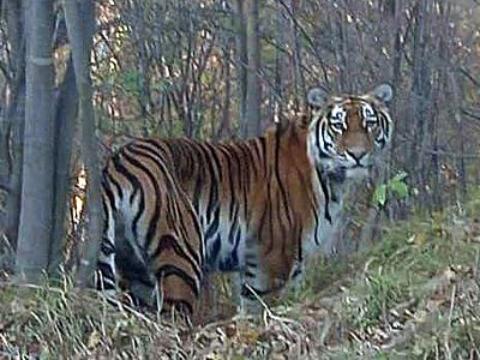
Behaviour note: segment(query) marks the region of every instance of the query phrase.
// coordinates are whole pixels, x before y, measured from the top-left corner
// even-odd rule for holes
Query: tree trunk
[[[239,114],[240,133],[243,137],[245,131],[247,119],[246,114],[247,80],[247,69],[248,63],[247,44],[246,19],[244,5],[244,0],[236,0],[236,7],[235,20],[236,26],[236,42],[238,82]]]
[[[293,68],[295,87],[295,92],[296,96],[295,100],[296,110],[303,109],[304,107],[304,100],[306,99],[307,95],[306,87],[302,69],[302,58],[301,53],[302,51],[301,42],[299,38],[299,33],[296,18],[296,14],[298,5],[298,1],[290,0],[289,5],[289,10],[292,16],[290,25],[292,36],[291,36],[293,44]]]
[[[8,159],[8,194],[6,203],[5,232],[13,248],[15,248],[17,243],[21,193],[21,183],[23,151],[23,140],[25,109],[25,34],[23,16],[23,6],[21,1],[14,0],[10,0],[5,3],[8,41],[11,49],[10,58],[11,83],[9,85],[11,92],[7,104],[4,121],[0,126],[6,130],[1,132],[1,136],[5,136],[5,140],[8,145],[9,142],[8,150],[11,154],[5,154]]]
[[[77,284],[83,287],[89,285],[96,267],[102,232],[103,216],[101,202],[101,181],[99,167],[98,146],[95,135],[95,123],[92,99],[92,92],[89,63],[92,44],[92,39],[94,28],[94,5],[92,0],[64,0],[68,34],[72,48],[72,54],[78,92],[80,97],[79,104],[79,112],[81,135],[81,145],[88,179],[87,200],[87,214],[88,218],[86,242],[82,252],[78,271]]]
[[[29,21],[29,28],[27,34],[26,97],[26,116],[24,138],[23,177],[19,233],[16,262],[17,281],[36,282],[40,281],[42,272],[47,269],[53,217],[53,192],[54,136],[53,105],[54,71],[52,53],[52,41],[54,20],[53,13],[53,0],[36,0],[27,2],[26,17]]]
[[[231,41],[229,38],[227,41],[226,48],[224,51],[224,65],[223,69],[224,71],[225,93],[223,100],[222,109],[221,122],[218,130],[215,135],[215,140],[223,139],[231,136],[231,114],[230,110],[231,104],[231,73],[230,69],[231,65],[230,63],[231,59]]]
[[[244,125],[243,137],[251,137],[259,135],[261,130],[261,86],[259,74],[261,65],[260,54],[259,14],[259,0],[246,0],[247,27],[247,50],[248,62],[246,100],[246,109],[245,111],[246,117]]]
[[[7,117],[10,124],[10,135],[12,159],[8,187],[8,194],[6,202],[5,233],[12,247],[16,248],[18,236],[21,200],[22,172],[23,154],[23,137],[25,121],[25,98],[26,94],[25,73],[25,66],[17,75],[19,77],[14,86],[12,101],[7,112]],[[25,58],[24,53],[21,58]]]
[[[275,93],[273,97],[274,108],[273,111],[275,122],[280,122],[283,109],[284,76],[286,67],[285,60],[285,56],[283,47],[286,41],[284,30],[288,25],[286,18],[288,15],[281,5],[280,4],[276,10],[275,32],[276,30],[275,39],[277,46],[275,53],[275,76],[274,80],[275,84],[274,89]]]
[[[68,212],[67,205],[70,192],[71,162],[71,158],[73,147],[73,142],[78,105],[78,93],[76,88],[75,77],[71,55],[68,61],[67,68],[62,84],[60,86],[58,99],[56,103],[55,125],[56,129],[55,134],[56,151],[55,162],[55,183],[54,206],[54,220],[49,260],[49,274],[57,274],[63,261],[63,248],[66,237],[66,220]]]
[[[425,155],[424,151],[427,143],[430,137],[426,130],[428,123],[428,107],[430,100],[430,77],[431,67],[428,63],[428,58],[429,52],[433,49],[427,49],[428,45],[429,15],[430,1],[425,0],[418,3],[416,7],[415,16],[415,25],[413,35],[413,68],[411,97],[412,95],[411,118],[413,120],[411,137],[415,140],[412,143],[410,157],[411,165],[410,167],[416,175],[417,186],[420,190],[419,195],[420,205],[424,208],[430,209],[429,193],[426,190],[426,175],[427,170],[424,165]]]

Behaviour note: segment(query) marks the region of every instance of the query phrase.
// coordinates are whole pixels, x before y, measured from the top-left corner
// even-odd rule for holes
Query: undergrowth
[[[428,216],[415,216],[410,221],[389,225],[383,231],[380,242],[371,248],[343,260],[318,260],[309,265],[305,286],[295,294],[289,294],[274,308],[266,308],[262,316],[226,318],[190,328],[172,319],[159,319],[156,314],[143,313],[120,303],[114,306],[97,293],[75,289],[66,277],[60,286],[19,287],[6,280],[0,284],[0,358],[38,358],[42,359],[75,358],[101,358],[254,359],[258,358],[393,359],[480,359],[480,218],[480,198],[477,193],[463,210],[453,209]]]

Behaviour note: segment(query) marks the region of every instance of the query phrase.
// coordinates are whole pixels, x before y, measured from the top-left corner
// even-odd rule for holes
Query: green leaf
[[[383,185],[378,186],[375,191],[373,197],[374,203],[384,206],[386,202],[386,193],[387,187],[385,184],[381,184]]]
[[[401,181],[397,181],[389,184],[391,186],[389,186],[392,192],[394,192],[400,199],[404,198],[408,196],[408,186],[405,182]]]

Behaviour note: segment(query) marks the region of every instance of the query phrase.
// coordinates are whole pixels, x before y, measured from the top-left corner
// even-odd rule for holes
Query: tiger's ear
[[[385,103],[388,103],[393,97],[393,91],[392,87],[388,84],[381,84],[374,89],[368,94],[370,95]]]
[[[307,95],[307,100],[309,105],[315,108],[321,108],[325,103],[328,97],[328,96],[327,92],[320,88],[317,87],[315,88],[310,89]]]

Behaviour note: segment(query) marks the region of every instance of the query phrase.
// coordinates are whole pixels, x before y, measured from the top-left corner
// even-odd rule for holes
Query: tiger
[[[164,304],[178,305],[190,315],[195,311],[204,277],[214,272],[233,272],[238,274],[241,305],[249,311],[258,308],[258,299],[283,290],[288,283],[300,283],[303,276],[305,260],[323,247],[338,226],[346,184],[365,178],[374,164],[384,153],[392,137],[393,125],[388,106],[394,92],[389,84],[383,84],[364,94],[331,96],[319,87],[309,90],[306,100],[310,108],[306,118],[275,124],[259,137],[217,143],[183,138],[170,139],[138,138],[121,147],[109,161],[103,172],[102,195],[105,217],[105,228],[98,265],[104,287],[115,290],[125,274],[156,289]]]

